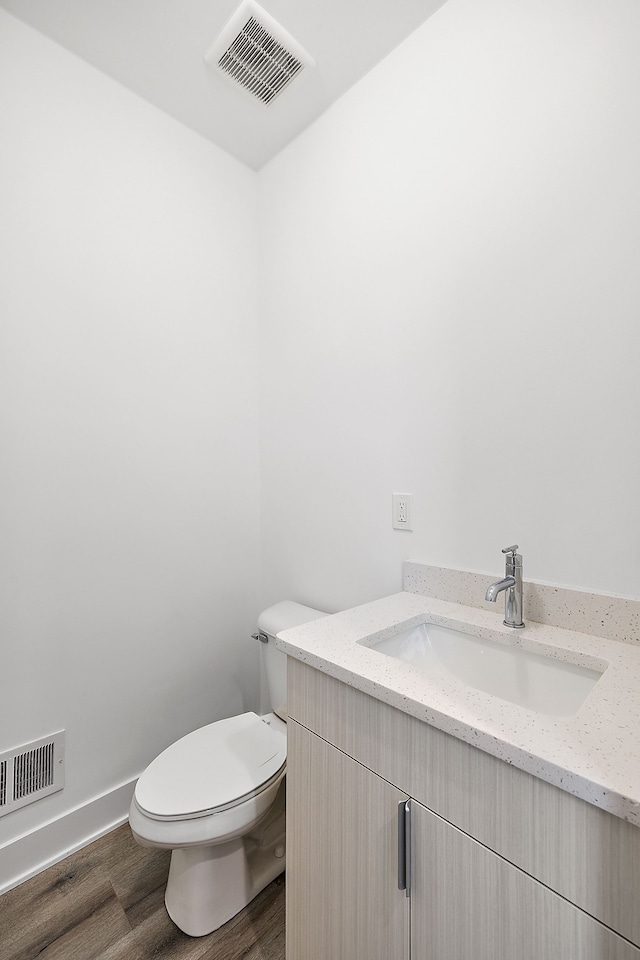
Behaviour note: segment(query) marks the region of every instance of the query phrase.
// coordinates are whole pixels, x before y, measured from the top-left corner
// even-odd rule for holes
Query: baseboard
[[[15,839],[0,847],[0,895],[15,887],[126,822],[136,780],[132,780],[121,785],[112,790],[81,805],[62,816],[46,823],[38,828]]]

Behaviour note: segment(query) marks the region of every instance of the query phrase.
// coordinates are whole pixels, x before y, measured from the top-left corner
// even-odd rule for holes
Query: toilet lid
[[[156,819],[182,819],[203,816],[218,808],[231,807],[259,793],[280,771],[286,760],[286,735],[272,728],[254,713],[250,712],[232,718],[221,720],[194,731],[170,746],[153,761],[138,780],[135,791],[136,804],[145,814]]]

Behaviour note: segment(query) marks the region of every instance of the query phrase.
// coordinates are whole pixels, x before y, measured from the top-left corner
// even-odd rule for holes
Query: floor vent
[[[283,27],[252,0],[244,0],[205,55],[205,61],[256,99],[264,104],[269,104],[307,67],[314,66],[314,61]]]
[[[64,783],[64,753],[65,737],[64,730],[47,737],[0,753],[0,816],[63,789]]]

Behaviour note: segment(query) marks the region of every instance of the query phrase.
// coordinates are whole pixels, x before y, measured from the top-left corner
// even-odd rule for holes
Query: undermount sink
[[[557,716],[571,716],[575,714],[604,671],[593,670],[565,661],[534,653],[519,647],[474,637],[454,629],[430,623],[421,623],[376,643],[367,644],[372,649],[391,657],[411,664],[429,675],[448,674],[476,689],[537,712]]]

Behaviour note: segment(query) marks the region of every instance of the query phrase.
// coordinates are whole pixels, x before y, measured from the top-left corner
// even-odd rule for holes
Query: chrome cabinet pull
[[[406,897],[411,897],[411,832],[412,828],[411,821],[411,801],[410,799],[405,802],[405,865],[405,885]]]
[[[406,890],[406,830],[405,813],[406,801],[400,801],[397,808],[398,814],[398,890]]]
[[[398,802],[398,890],[405,890],[406,897],[410,897],[411,893],[411,800]]]

